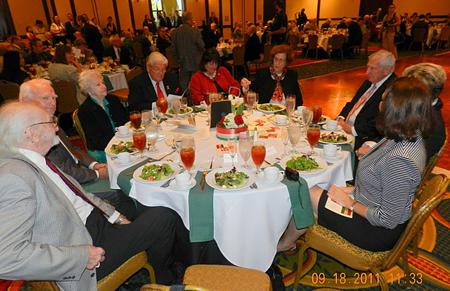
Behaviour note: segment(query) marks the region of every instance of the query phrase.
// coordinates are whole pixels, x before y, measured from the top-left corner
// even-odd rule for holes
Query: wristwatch
[[[121,214],[117,220],[116,220],[115,224],[116,224],[120,225],[126,217],[125,216]]]
[[[354,206],[359,202],[355,201],[351,204],[351,205],[349,209],[352,211],[354,211]]]

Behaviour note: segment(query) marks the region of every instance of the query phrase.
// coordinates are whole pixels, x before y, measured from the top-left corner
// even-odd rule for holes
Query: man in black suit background
[[[170,72],[166,72],[168,64],[167,58],[159,52],[154,52],[147,58],[146,65],[146,69],[147,71],[132,79],[129,84],[129,89],[130,91],[128,100],[130,109],[132,111],[140,111],[146,109],[152,109],[152,103],[157,101],[160,98],[166,98],[170,94],[176,94],[180,92],[178,76]]]
[[[343,44],[343,48],[344,54],[345,56],[349,56],[351,54],[350,47],[353,46],[360,46],[362,41],[362,30],[359,24],[351,18],[347,18],[345,22],[348,28],[348,41]]]
[[[162,53],[165,57],[166,55],[166,49],[170,47],[171,45],[171,38],[169,34],[168,33],[169,29],[166,27],[159,27],[158,30],[158,37],[156,41],[156,45],[160,53]]]
[[[245,45],[245,50],[244,61],[246,65],[248,61],[251,61],[256,60],[261,58],[260,55],[261,46],[258,35],[256,33],[256,27],[255,25],[251,25],[247,30],[246,32],[249,37]]]
[[[134,42],[140,43],[142,47],[142,51],[145,58],[146,57],[151,54],[151,50],[150,48],[152,45],[150,41],[144,34],[144,30],[140,29],[136,30],[136,37],[134,38]],[[148,28],[147,29],[148,31]]]
[[[67,39],[71,41],[71,43],[72,45],[75,40],[74,32],[75,34],[75,32],[80,30],[80,28],[74,18],[71,12],[67,14],[68,20],[65,24],[65,28],[67,33]]]
[[[101,33],[99,31],[95,26],[91,25],[86,18],[82,16],[78,16],[77,18],[77,22],[78,24],[81,28],[81,32],[88,46],[88,48],[92,50],[98,61],[100,64],[103,60],[103,57],[104,49],[101,41],[102,37]]]
[[[124,46],[122,41],[118,35],[117,34],[112,36],[111,36],[109,40],[110,40],[111,46],[105,49],[104,54],[105,56],[114,58],[112,59],[114,60],[119,59],[121,64],[125,64],[129,66],[131,68],[133,67],[133,63],[131,59],[129,50]]]
[[[339,124],[346,133],[351,134],[355,137],[355,145],[354,149],[357,150],[365,141],[377,139],[380,135],[375,126],[375,119],[378,115],[379,111],[379,104],[388,84],[397,78],[394,72],[395,58],[393,54],[385,50],[381,50],[369,56],[369,60],[367,64],[367,72],[366,70],[367,79],[360,87],[351,101],[346,104],[339,115]]]
[[[44,45],[43,45],[41,40],[37,38],[35,38],[30,41],[31,52],[25,57],[25,60],[26,64],[36,64],[42,61],[51,61],[52,57],[52,55],[44,50]]]
[[[219,42],[221,36],[220,33],[217,28],[217,24],[215,23],[211,23],[208,28],[204,29],[202,32],[202,38],[205,45],[205,49],[211,48],[215,48]]]

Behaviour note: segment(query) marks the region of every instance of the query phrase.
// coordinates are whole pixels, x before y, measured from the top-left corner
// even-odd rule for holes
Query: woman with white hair
[[[444,123],[441,111],[443,104],[439,96],[443,89],[447,78],[445,70],[439,65],[431,63],[420,63],[409,67],[404,70],[403,76],[410,77],[414,77],[422,81],[430,90],[433,100],[432,105],[436,114],[436,129],[428,138],[424,140],[427,153],[427,161],[437,153],[438,153],[444,143],[446,138],[445,123]]]
[[[116,96],[108,95],[102,76],[98,71],[92,70],[85,70],[80,75],[80,89],[89,96],[79,108],[78,115],[86,137],[88,153],[101,163],[106,163],[106,158],[104,150],[108,143],[114,135],[116,127],[124,125],[128,120],[128,116],[124,108]]]

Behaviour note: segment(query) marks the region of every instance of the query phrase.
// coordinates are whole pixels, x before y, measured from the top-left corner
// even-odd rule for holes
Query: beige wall
[[[186,0],[186,10],[191,12],[197,25],[201,25],[203,20],[207,21],[206,20],[205,9],[205,0]]]
[[[395,0],[394,2],[396,6],[396,11],[402,14],[407,11],[410,14],[416,12],[420,15],[421,14],[425,14],[429,12],[433,15],[448,15],[450,12],[450,0],[423,0],[419,1],[401,0]]]
[[[143,29],[142,25],[146,14],[150,14],[149,4],[149,0],[140,0],[139,3],[135,1],[132,1],[135,21],[136,29]]]
[[[18,35],[25,35],[27,26],[34,26],[35,20],[40,19],[46,24],[46,19],[44,10],[42,4],[42,0],[27,0],[26,5],[21,1],[10,0],[8,1],[16,31]]]
[[[89,20],[95,17],[92,4],[90,0],[76,0],[75,3],[75,8],[78,16],[86,13],[89,18]],[[101,19],[98,19],[100,25],[103,26],[107,23],[105,18],[104,20],[99,17]],[[110,1],[110,5],[112,10],[112,1]],[[106,7],[102,8],[105,9],[109,9]],[[54,0],[57,1],[62,1],[60,0]],[[100,7],[97,9],[101,10]]]
[[[117,21],[114,13],[114,9],[112,0],[96,0],[98,16],[97,20],[99,25],[103,28],[105,28],[108,22],[107,21],[108,16],[111,16],[113,18],[113,22],[117,24]],[[121,10],[129,11],[128,6],[128,1],[126,0],[118,0],[117,2],[119,6],[119,4],[126,3],[127,5],[127,9],[122,8],[122,9],[118,8],[119,12],[119,16]],[[95,16],[94,15],[87,14],[91,19]],[[77,11],[78,15],[82,15],[81,11],[79,12],[77,7]],[[121,20],[121,26],[122,24],[122,18]]]
[[[55,4],[57,11],[59,17],[61,22],[64,23],[68,21],[67,17],[67,13],[72,13],[72,12],[69,0],[61,0],[59,1],[55,1]],[[51,16],[53,16],[52,14]]]

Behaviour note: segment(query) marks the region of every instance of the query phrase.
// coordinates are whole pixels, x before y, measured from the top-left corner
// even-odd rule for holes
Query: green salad
[[[185,114],[191,112],[192,110],[192,109],[188,107],[185,109],[181,108],[178,114]],[[174,109],[169,109],[168,112],[170,114],[175,114],[173,110]]]
[[[278,106],[280,105],[272,104],[263,104],[259,106],[260,111],[261,110],[268,111],[278,111],[282,110],[282,107]]]
[[[244,183],[249,177],[248,175],[242,172],[237,171],[235,167],[233,167],[230,171],[224,172],[217,172],[214,177],[216,185],[218,185],[224,188],[235,188],[244,184]]]
[[[340,134],[333,132],[329,132],[331,133],[325,133],[320,136],[320,141],[330,143],[338,143],[347,142],[347,136],[344,134]]]
[[[319,121],[319,123],[325,123],[327,121],[325,117],[322,115]]]
[[[126,152],[133,153],[137,151],[137,149],[132,141],[121,141],[117,144],[113,144],[110,149],[112,153],[117,154],[124,152]]]
[[[319,165],[318,164],[314,159],[307,155],[303,155],[301,156],[292,156],[291,158],[286,164],[287,167],[300,171],[313,171],[311,170],[319,169]]]
[[[148,181],[159,181],[164,179],[168,177],[175,172],[173,170],[168,163],[164,163],[160,165],[153,164],[147,165],[145,165],[140,176],[140,178],[141,178]]]

